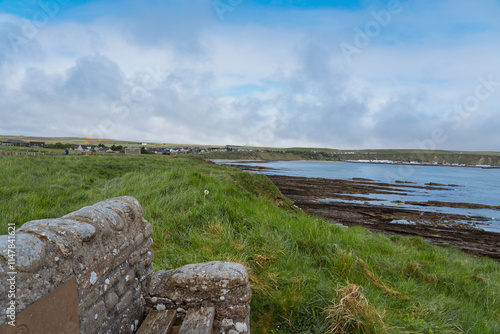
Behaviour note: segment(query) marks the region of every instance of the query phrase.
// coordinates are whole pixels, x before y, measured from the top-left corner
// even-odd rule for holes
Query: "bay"
[[[458,214],[472,217],[477,216],[483,217],[487,220],[479,226],[486,231],[500,233],[500,209],[482,209],[418,206],[395,202],[411,201],[416,202],[438,201],[443,202],[480,204],[494,206],[499,206],[500,169],[488,169],[461,167],[382,164],[335,162],[315,161],[282,161],[260,162],[225,161],[219,160],[215,163],[236,164],[245,164],[251,166],[267,167],[273,169],[257,171],[263,173],[290,176],[347,180],[359,178],[368,179],[378,182],[389,183],[402,185],[404,181],[413,186],[425,186],[431,184],[439,184],[446,190],[411,189],[406,196],[390,194],[372,194],[365,196],[373,199],[372,205],[396,206],[419,211],[431,211]]]

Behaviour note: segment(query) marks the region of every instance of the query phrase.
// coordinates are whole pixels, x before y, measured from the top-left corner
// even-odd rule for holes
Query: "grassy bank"
[[[18,226],[29,220],[55,217],[111,197],[126,195],[135,196],[143,206],[146,219],[154,225],[155,269],[171,269],[188,263],[218,260],[239,262],[246,266],[250,276],[253,291],[251,323],[253,333],[323,333],[336,326],[352,333],[500,333],[500,264],[485,258],[472,258],[457,250],[440,248],[430,245],[420,238],[376,235],[362,228],[343,228],[298,212],[265,176],[246,173],[229,167],[207,164],[197,157],[175,158],[152,156],[135,157],[113,156],[76,156],[38,157],[0,156],[0,208],[1,232],[5,233],[7,222],[15,222]]]

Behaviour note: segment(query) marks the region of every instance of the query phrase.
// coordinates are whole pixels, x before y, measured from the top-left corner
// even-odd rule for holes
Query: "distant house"
[[[6,146],[20,146],[24,144],[26,144],[27,143],[21,140],[9,139],[8,139],[1,142],[1,145]]]
[[[162,154],[169,155],[170,153],[170,149],[166,148],[150,148],[152,149],[147,149],[147,150],[155,152],[157,154]]]
[[[128,155],[138,156],[141,155],[141,148],[125,148],[125,154]]]
[[[43,148],[45,146],[45,142],[35,141],[30,141],[29,144],[30,147],[37,148]]]
[[[74,150],[79,151],[89,151],[96,150],[98,149],[94,146],[90,145],[85,145],[86,144],[82,145],[75,145]]]
[[[105,147],[98,147],[100,146],[94,148],[96,152],[105,152],[109,149],[108,148],[104,146]]]

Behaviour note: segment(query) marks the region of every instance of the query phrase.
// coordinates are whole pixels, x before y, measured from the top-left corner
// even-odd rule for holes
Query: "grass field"
[[[84,137],[46,137],[24,136],[10,136],[0,135],[0,142],[10,139],[17,140],[21,140],[25,142],[35,141],[39,141],[44,142],[47,144],[54,144],[59,142],[64,144],[79,145],[85,144],[98,146],[97,145],[101,144],[105,145],[109,147],[113,145],[132,146],[141,146],[142,142],[111,139],[88,138]],[[193,145],[177,143],[173,144],[161,143],[147,143],[146,147],[180,147],[195,146],[204,147],[207,145]],[[214,147],[218,147],[216,144]]]
[[[1,233],[5,234],[8,221],[19,225],[30,220],[56,217],[111,197],[129,195],[137,198],[144,208],[145,218],[154,225],[155,269],[170,269],[190,263],[218,260],[239,262],[247,268],[252,285],[251,326],[253,333],[324,333],[328,331],[343,333],[500,333],[500,263],[486,258],[473,258],[458,251],[430,245],[421,238],[379,235],[357,227],[346,229],[306,215],[296,209],[264,175],[246,173],[230,167],[208,164],[198,157],[174,158],[163,156],[0,156],[0,209]]]

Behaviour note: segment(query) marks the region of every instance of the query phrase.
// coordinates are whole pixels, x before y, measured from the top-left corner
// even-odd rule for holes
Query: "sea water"
[[[305,161],[276,161],[263,163],[234,161],[223,161],[223,163],[244,164],[272,168],[273,170],[258,171],[267,174],[349,180],[356,178],[370,179],[377,182],[406,185],[395,181],[411,182],[410,186],[425,186],[429,183],[442,184],[446,186],[436,186],[447,190],[435,190],[400,187],[395,188],[409,195],[381,194],[361,195],[373,199],[370,204],[396,207],[420,211],[431,211],[463,215],[472,217],[477,216],[484,217],[486,221],[477,226],[485,230],[500,233],[500,210],[490,209],[479,209],[420,206],[409,205],[402,203],[394,203],[394,201],[407,201],[422,202],[433,201],[481,204],[495,206],[500,206],[500,169],[488,169],[464,167],[383,164],[335,162]]]

